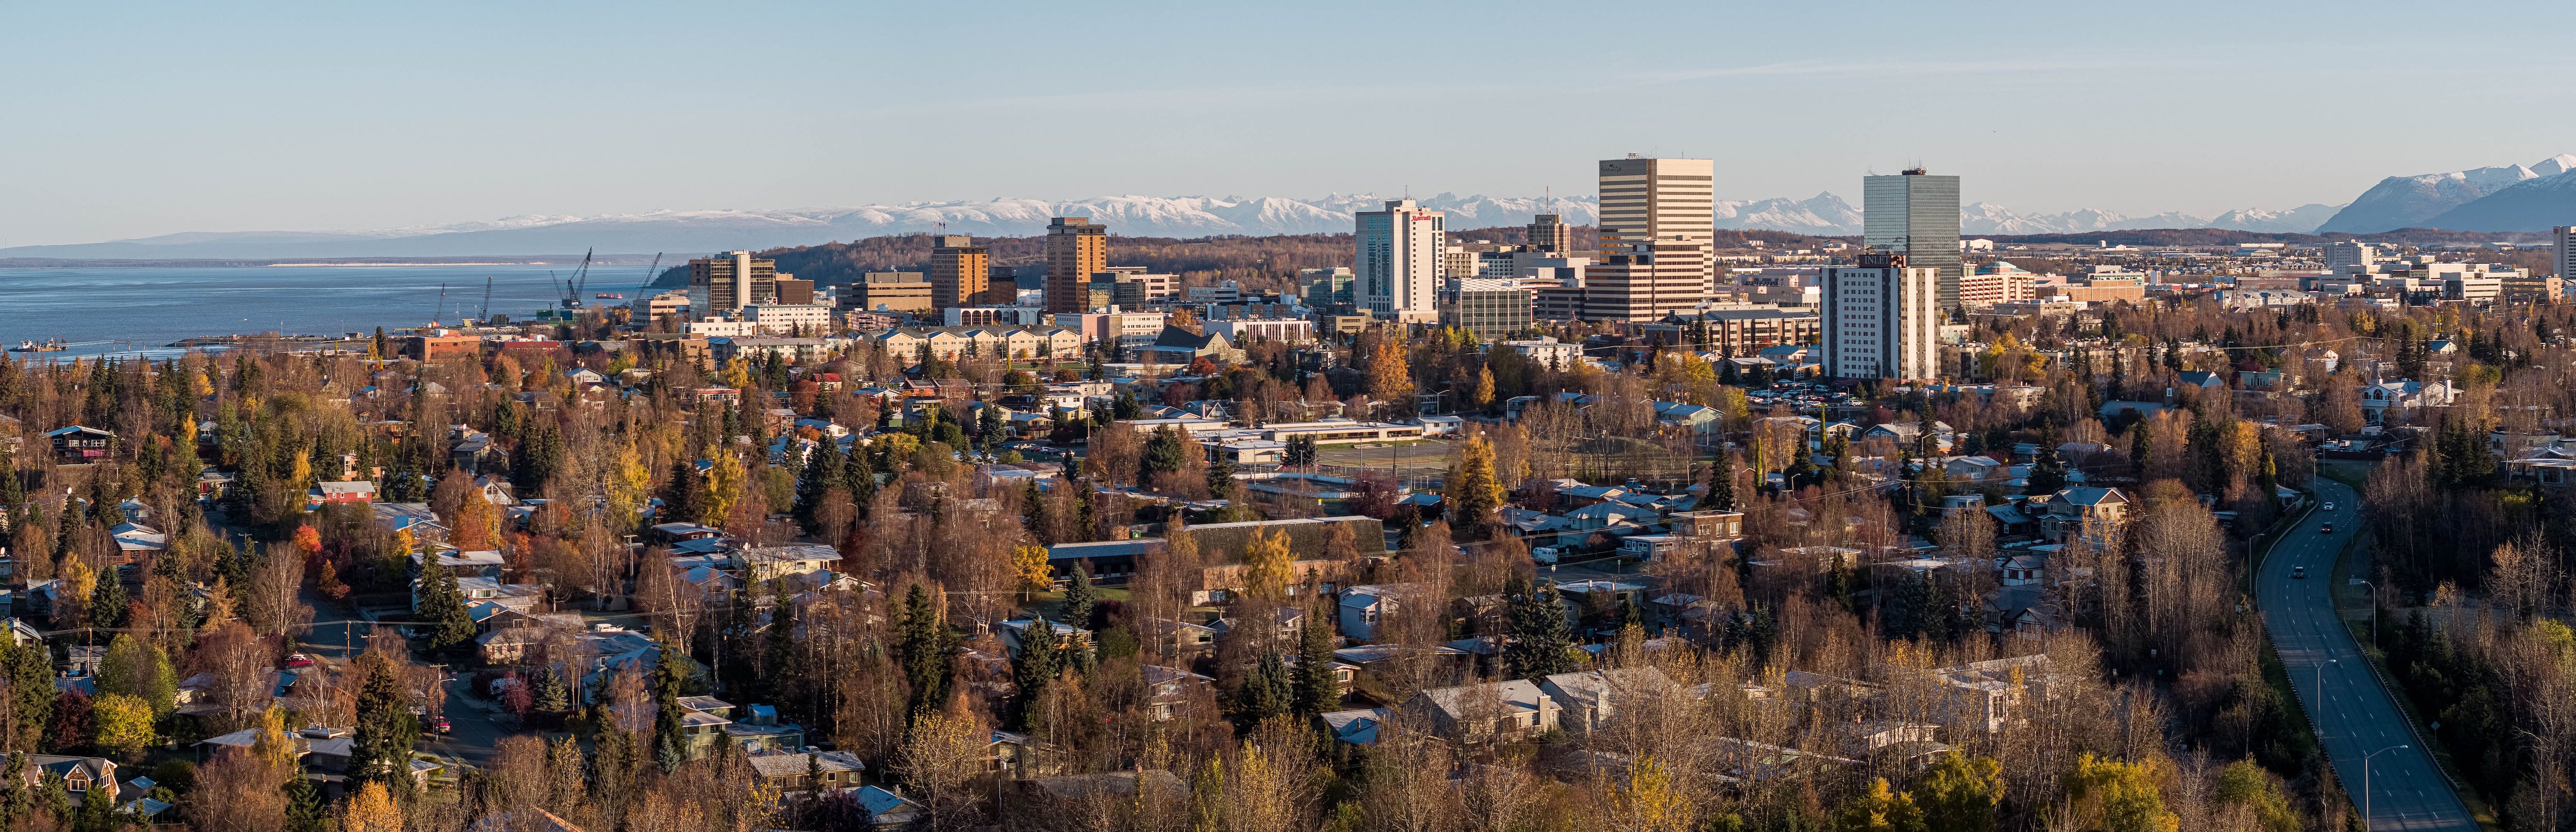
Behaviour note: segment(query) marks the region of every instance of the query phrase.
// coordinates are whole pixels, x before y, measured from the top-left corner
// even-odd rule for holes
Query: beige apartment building
[[[1585,270],[1584,318],[1592,320],[1650,320],[1695,307],[1709,292],[1712,284],[1713,192],[1713,160],[1631,157],[1599,162],[1600,225],[1600,258]]]

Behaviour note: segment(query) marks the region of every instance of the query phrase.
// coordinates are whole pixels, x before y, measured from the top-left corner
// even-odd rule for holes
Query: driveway
[[[2456,830],[2474,832],[2479,829],[2387,690],[2383,687],[2333,606],[2331,580],[2342,549],[2363,522],[2358,496],[2348,486],[2319,478],[2313,485],[2317,499],[2335,504],[2335,511],[2317,510],[2297,524],[2271,552],[2258,575],[2258,597],[2277,652],[2356,811],[2365,804],[2364,783],[2368,783],[2366,827],[2371,830]],[[2295,567],[2305,567],[2305,578],[2290,577]],[[2328,522],[2336,529],[2331,535],[2320,532]],[[2371,755],[2366,779],[2363,756]]]

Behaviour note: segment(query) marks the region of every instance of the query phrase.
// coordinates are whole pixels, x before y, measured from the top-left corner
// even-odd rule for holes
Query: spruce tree
[[[1077,627],[1091,628],[1093,609],[1098,599],[1098,592],[1090,576],[1091,568],[1087,560],[1075,562],[1070,583],[1064,597],[1063,613],[1065,621]]]
[[[828,437],[804,456],[797,482],[796,497],[792,512],[795,518],[809,536],[819,533],[822,527],[818,513],[826,496],[831,489],[839,487],[842,476],[841,467],[841,456]]]
[[[1024,487],[1022,494],[1022,518],[1024,528],[1040,546],[1051,546],[1065,541],[1054,540],[1049,532],[1049,520],[1043,494],[1033,478]]]
[[[1237,696],[1238,712],[1246,722],[1256,723],[1271,717],[1289,713],[1295,705],[1295,694],[1282,656],[1274,651],[1263,655],[1247,676]]]
[[[915,583],[910,589],[899,617],[897,655],[902,664],[910,692],[909,713],[918,713],[939,707],[946,699],[948,676],[948,647],[944,624],[924,588]]]
[[[1338,685],[1333,668],[1331,607],[1319,602],[1317,608],[1309,612],[1304,626],[1300,628],[1299,660],[1295,670],[1294,713],[1309,717],[1336,709],[1340,699]]]
[[[327,827],[326,803],[313,781],[298,772],[289,778],[282,788],[287,799],[287,832],[323,832]]]
[[[680,691],[688,673],[687,666],[689,661],[675,642],[666,640],[661,644],[652,682],[655,711],[653,746],[654,760],[667,774],[675,770],[688,758],[688,746],[679,703]]]
[[[408,710],[408,695],[396,672],[393,659],[372,652],[361,658],[363,680],[355,702],[357,723],[348,770],[359,780],[377,780],[398,791],[407,791],[413,781],[410,772],[411,751],[419,736],[419,723]]]
[[[97,628],[112,628],[120,626],[128,605],[128,596],[120,576],[120,568],[113,565],[104,565],[100,570],[90,598],[87,613],[90,625]]]
[[[659,517],[668,522],[682,522],[699,516],[703,511],[704,491],[703,478],[692,459],[683,458],[674,461],[664,497],[664,505]]]
[[[1516,576],[1508,600],[1511,640],[1506,644],[1504,656],[1508,676],[1513,679],[1534,679],[1576,670],[1572,654],[1574,640],[1563,600],[1550,582],[1542,581],[1532,586]]]
[[[796,632],[798,625],[795,607],[784,580],[774,582],[773,602],[762,663],[762,679],[773,704],[786,698],[790,681],[802,677],[796,646]]]
[[[1722,454],[1712,465],[1707,498],[1703,505],[1706,509],[1721,511],[1733,511],[1736,507],[1736,484],[1737,466],[1733,457]]]
[[[1042,727],[1039,706],[1047,688],[1063,668],[1051,622],[1041,616],[1030,620],[1022,631],[1020,650],[1013,660],[1013,677],[1018,690],[1019,720],[1024,730],[1035,730]]]
[[[439,622],[427,641],[430,649],[441,650],[471,641],[474,636],[475,624],[466,605],[466,600],[452,571],[434,564],[435,554],[429,556],[432,563],[421,579],[419,620]]]

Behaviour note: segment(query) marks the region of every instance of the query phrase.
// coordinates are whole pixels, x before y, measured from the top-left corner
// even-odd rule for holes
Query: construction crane
[[[434,309],[433,317],[430,323],[434,326],[438,324],[444,313],[444,297],[446,293],[447,285],[443,282],[440,287],[437,303]]]
[[[644,273],[642,281],[638,287],[638,298],[644,297],[658,276],[658,264],[664,253],[657,253],[648,268]]]
[[[577,310],[583,307],[579,295],[586,283],[587,274],[592,262],[594,249],[586,251],[584,259],[573,276],[565,280],[560,288],[564,293],[564,299],[561,308],[567,311]]]
[[[487,286],[477,318],[477,322],[485,322],[489,320],[489,304],[494,278],[487,275]]]

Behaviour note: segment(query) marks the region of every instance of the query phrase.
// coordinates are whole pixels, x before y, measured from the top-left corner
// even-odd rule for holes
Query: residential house
[[[108,431],[75,424],[46,432],[44,436],[48,439],[59,464],[76,465],[100,461],[107,456],[115,439],[115,434]]]
[[[1317,717],[1337,741],[1360,746],[1370,746],[1376,743],[1380,729],[1393,717],[1393,711],[1387,707],[1329,712],[1321,714]]]
[[[1380,638],[1378,627],[1394,610],[1404,596],[1418,596],[1423,588],[1414,584],[1357,585],[1343,590],[1337,606],[1340,629],[1344,635],[1358,641],[1374,641]]]
[[[2420,382],[2400,381],[2376,383],[2362,390],[2360,403],[2367,421],[2379,425],[2392,412],[2403,415],[2425,407],[2448,407],[2458,396],[2460,392],[2447,381]]]
[[[1590,733],[1615,716],[1620,703],[1684,695],[1679,686],[1653,666],[1632,668],[1585,671],[1551,675],[1539,680],[1540,690],[1561,707],[1560,723],[1574,733]]]
[[[1557,702],[1537,685],[1525,680],[1426,689],[1416,694],[1402,706],[1408,717],[1420,720],[1436,736],[1458,742],[1515,741],[1541,735],[1558,728],[1561,709]]]
[[[45,775],[52,774],[61,778],[74,806],[83,806],[91,796],[103,797],[115,806],[120,793],[116,762],[104,758],[39,754],[28,754],[23,775],[29,788],[40,785]]]
[[[794,753],[767,753],[755,754],[745,757],[762,783],[783,793],[834,790],[857,787],[865,767],[856,752],[835,750]]]
[[[794,544],[782,546],[746,548],[737,553],[738,559],[743,563],[747,580],[761,582],[784,576],[809,574],[831,568],[843,558],[834,547],[814,544]]]
[[[1213,698],[1215,691],[1213,678],[1181,669],[1146,664],[1142,669],[1143,681],[1148,691],[1148,709],[1157,721],[1168,720],[1189,708],[1189,702],[1199,698]]]
[[[996,633],[1003,642],[1009,654],[1016,657],[1019,653],[1031,627],[1038,622],[1046,622],[1055,638],[1058,649],[1066,649],[1091,644],[1091,631],[1062,623],[1047,621],[1042,618],[1004,620],[996,628]]]
[[[306,511],[318,511],[328,505],[351,504],[371,504],[376,496],[375,483],[367,480],[320,482],[307,492]]]
[[[856,797],[870,828],[884,832],[913,828],[923,824],[928,818],[926,807],[895,792],[871,785],[859,787]]]
[[[2116,488],[2078,486],[2061,490],[2045,503],[2045,512],[2037,519],[2041,535],[2060,543],[2095,538],[2098,532],[2116,529],[2125,522],[2130,499]]]

